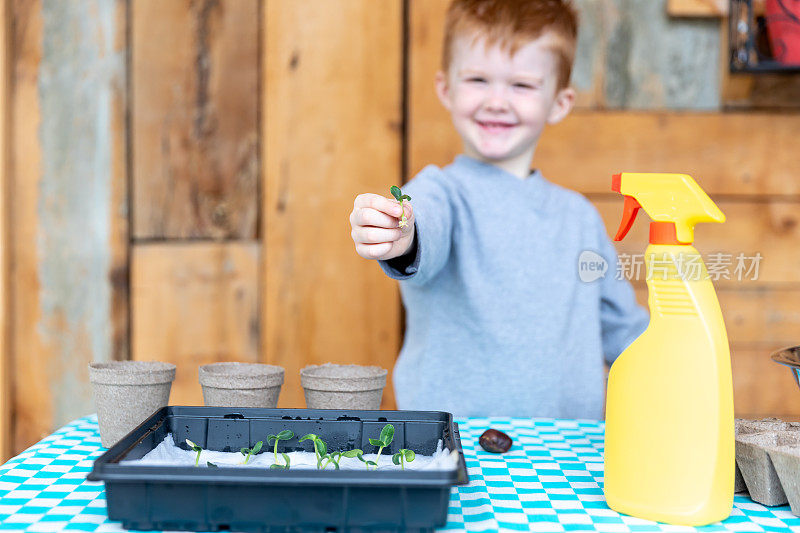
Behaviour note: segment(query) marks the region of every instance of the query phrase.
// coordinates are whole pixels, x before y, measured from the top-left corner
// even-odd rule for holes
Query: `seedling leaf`
[[[257,454],[261,449],[263,444],[263,441],[258,441],[253,448],[252,451],[253,454]]]
[[[391,186],[390,189],[390,193],[399,201],[401,198],[402,193],[400,188],[396,186]]]
[[[279,433],[278,432],[277,438],[281,440],[288,440],[294,437],[294,433],[290,430],[284,430]]]
[[[407,462],[412,462],[415,458],[415,452],[408,449],[404,451],[404,457]]]
[[[375,439],[369,438],[369,443],[374,446],[380,446],[383,444],[381,440],[379,439]]]
[[[392,442],[394,434],[394,427],[390,424],[386,424],[383,428],[380,434],[380,440],[384,446],[388,446]]]
[[[392,462],[396,465],[400,465],[400,453],[397,453],[392,456]]]
[[[316,449],[320,456],[325,456],[327,453],[327,447],[325,443],[321,439],[317,438],[314,442],[315,448]]]

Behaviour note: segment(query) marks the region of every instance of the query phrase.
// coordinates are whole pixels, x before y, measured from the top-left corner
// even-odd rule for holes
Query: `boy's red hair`
[[[447,11],[442,59],[442,70],[447,73],[452,57],[452,44],[456,37],[473,34],[473,42],[483,37],[487,47],[498,43],[512,55],[521,47],[548,32],[555,38],[553,48],[558,57],[558,89],[568,87],[576,46],[578,22],[577,14],[569,0],[454,0]]]

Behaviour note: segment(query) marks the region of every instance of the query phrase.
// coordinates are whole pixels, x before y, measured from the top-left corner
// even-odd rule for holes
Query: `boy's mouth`
[[[498,121],[485,121],[475,120],[481,130],[487,133],[494,134],[499,133],[503,133],[511,130],[516,125],[514,124]]]

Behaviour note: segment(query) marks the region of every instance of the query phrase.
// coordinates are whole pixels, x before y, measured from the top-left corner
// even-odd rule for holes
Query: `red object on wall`
[[[800,0],[766,0],[765,11],[767,30],[774,57],[778,62],[788,65],[800,65]]]

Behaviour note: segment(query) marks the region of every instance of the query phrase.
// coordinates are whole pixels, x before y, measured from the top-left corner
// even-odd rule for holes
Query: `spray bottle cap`
[[[700,222],[725,222],[725,216],[721,211],[689,175],[683,174],[655,173],[620,173],[612,176],[612,190],[625,195],[625,201],[622,221],[614,240],[618,241],[625,237],[633,224],[639,208],[643,208],[653,221],[650,227],[650,244],[692,244],[694,237],[694,226]]]

